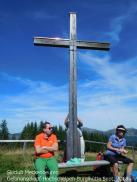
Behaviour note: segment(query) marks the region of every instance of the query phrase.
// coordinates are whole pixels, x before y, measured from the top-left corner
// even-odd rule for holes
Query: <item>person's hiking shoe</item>
[[[81,163],[81,159],[79,158],[72,158],[66,162],[67,164],[67,165],[80,164]]]

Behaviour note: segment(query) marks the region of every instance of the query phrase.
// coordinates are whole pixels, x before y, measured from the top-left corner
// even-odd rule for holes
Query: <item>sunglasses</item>
[[[46,129],[52,130],[53,128],[54,127],[50,127]]]
[[[118,132],[122,132],[124,134],[127,132],[123,130],[118,130]]]

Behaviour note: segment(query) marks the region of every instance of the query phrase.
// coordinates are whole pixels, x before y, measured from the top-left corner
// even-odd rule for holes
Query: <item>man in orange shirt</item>
[[[58,165],[56,160],[54,156],[54,152],[58,150],[58,143],[57,138],[55,134],[53,134],[53,130],[52,126],[49,122],[45,122],[43,126],[43,132],[36,136],[34,145],[37,159],[36,157],[35,166],[37,171],[38,177],[39,182],[43,182],[47,181],[51,182],[55,182],[57,181],[58,171]],[[50,175],[48,179],[46,176],[45,169],[46,167],[50,170]]]

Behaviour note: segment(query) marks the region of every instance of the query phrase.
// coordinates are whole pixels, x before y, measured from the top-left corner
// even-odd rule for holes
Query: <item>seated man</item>
[[[39,182],[43,182],[48,181],[56,182],[57,181],[58,169],[58,165],[56,160],[54,157],[54,152],[58,150],[58,143],[56,135],[52,133],[52,127],[50,123],[49,122],[45,122],[43,126],[43,132],[36,136],[34,145],[36,153],[35,167],[37,171],[38,177]],[[47,180],[45,170],[46,166],[50,171],[50,175],[48,179]]]
[[[133,166],[134,161],[130,159],[123,155],[128,153],[128,151],[123,148],[126,146],[126,138],[125,140],[124,136],[127,131],[126,128],[122,125],[118,125],[116,129],[116,133],[110,136],[107,146],[107,150],[105,155],[105,159],[109,161],[111,163],[114,177],[115,178],[115,182],[119,182],[118,171],[118,161],[122,161],[123,163],[129,165],[127,166],[126,181],[131,181],[131,173]]]

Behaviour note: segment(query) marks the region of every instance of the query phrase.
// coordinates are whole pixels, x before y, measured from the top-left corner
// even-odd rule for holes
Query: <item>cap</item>
[[[127,131],[127,129],[122,125],[118,125],[116,129],[117,132],[119,130],[124,132],[125,134]]]

